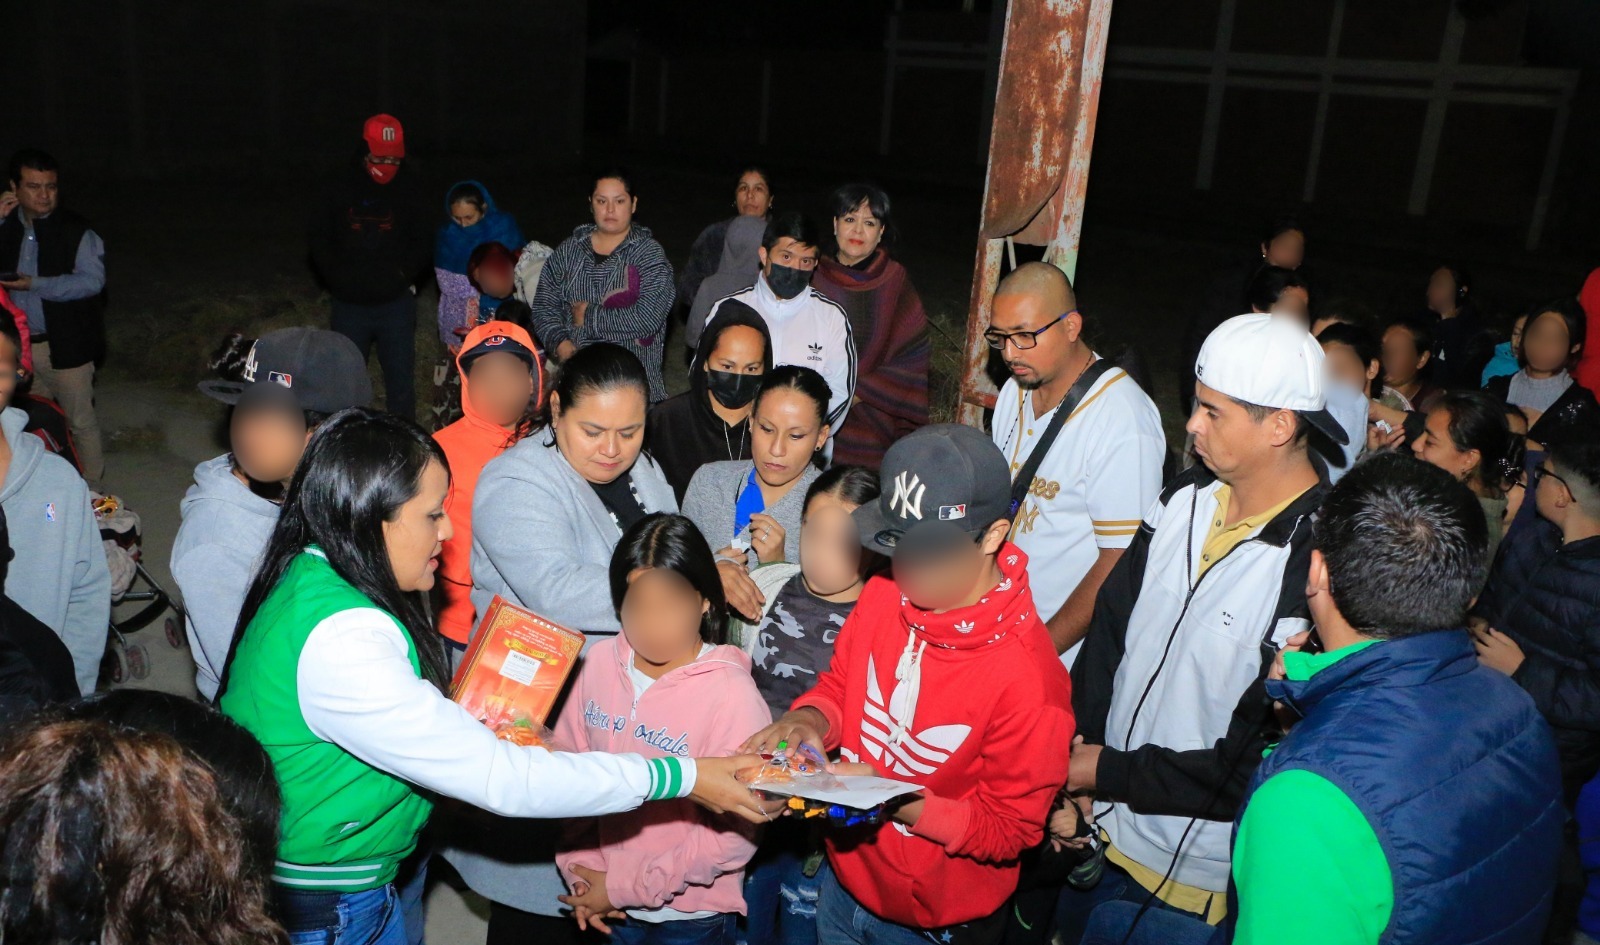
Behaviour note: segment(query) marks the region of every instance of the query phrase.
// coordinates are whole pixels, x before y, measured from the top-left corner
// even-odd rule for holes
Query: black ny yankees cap
[[[973,539],[997,520],[1008,518],[1011,483],[1007,464],[1001,452],[982,431],[958,423],[925,426],[893,444],[886,452],[880,473],[881,494],[877,502],[862,506],[853,513],[864,547],[886,555],[931,557]]]

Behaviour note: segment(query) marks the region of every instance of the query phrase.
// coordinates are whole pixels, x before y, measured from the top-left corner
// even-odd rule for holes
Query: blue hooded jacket
[[[524,245],[525,240],[514,216],[499,210],[486,187],[476,180],[466,180],[453,185],[446,193],[446,222],[440,226],[435,239],[434,262],[436,267],[460,274],[467,273],[467,263],[472,251],[480,245],[491,242],[499,242],[515,253]],[[462,227],[450,219],[450,195],[463,186],[475,187],[484,197],[484,213],[482,219],[470,226]]]

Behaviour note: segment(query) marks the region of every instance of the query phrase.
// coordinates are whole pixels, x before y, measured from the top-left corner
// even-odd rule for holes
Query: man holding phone
[[[83,218],[59,206],[59,167],[54,157],[38,149],[25,149],[12,156],[8,168],[9,189],[0,194],[0,284],[27,316],[35,371],[32,392],[55,400],[67,415],[85,479],[96,489],[104,474],[103,449],[94,403],[93,376],[105,353],[104,322],[104,243]]]

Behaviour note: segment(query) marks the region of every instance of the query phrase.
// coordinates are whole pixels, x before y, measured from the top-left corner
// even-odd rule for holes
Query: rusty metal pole
[[[986,372],[990,352],[982,336],[988,322],[990,302],[1001,275],[1006,238],[1022,244],[1046,246],[1044,259],[1062,268],[1071,279],[1075,271],[1112,0],[1087,0],[1050,4],[1018,0],[1007,7],[990,144],[984,203],[974,269],[958,415],[960,422],[981,427],[984,409],[992,408],[996,391]]]

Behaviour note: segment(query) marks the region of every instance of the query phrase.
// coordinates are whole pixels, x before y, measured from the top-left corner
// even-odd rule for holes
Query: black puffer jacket
[[[1503,540],[1492,576],[1474,611],[1495,628],[1509,635],[1523,649],[1526,659],[1513,677],[1529,694],[1552,727],[1560,753],[1565,794],[1569,806],[1582,786],[1600,770],[1600,536],[1563,545],[1559,531],[1551,523],[1536,517],[1518,523]]]

